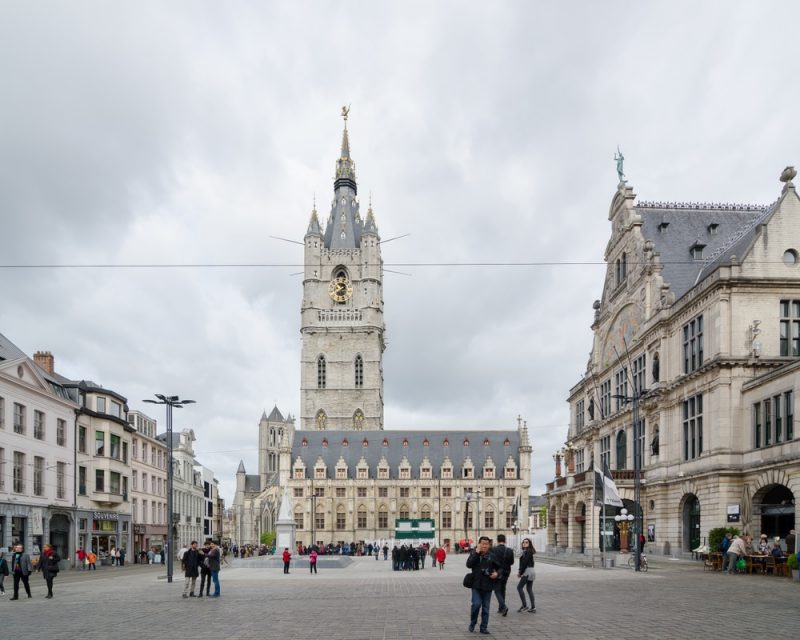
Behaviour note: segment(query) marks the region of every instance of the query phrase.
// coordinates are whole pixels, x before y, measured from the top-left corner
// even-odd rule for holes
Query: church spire
[[[306,235],[310,234],[321,235],[321,230],[317,212],[316,207],[315,196],[314,201],[310,219]]]
[[[325,249],[360,249],[363,224],[359,211],[360,206],[357,197],[357,186],[355,174],[355,164],[350,155],[349,138],[347,123],[350,107],[345,105],[341,111],[344,122],[344,127],[340,157],[336,162],[336,171],[334,185],[334,198],[332,202],[330,215],[325,226],[324,245]]]

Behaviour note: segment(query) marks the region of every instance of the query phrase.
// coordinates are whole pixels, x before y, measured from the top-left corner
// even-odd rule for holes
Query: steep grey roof
[[[284,422],[285,420],[278,408],[276,404],[267,419],[267,420],[271,422]]]
[[[27,358],[26,354],[23,352],[6,337],[0,333],[0,360],[14,360],[22,358]]]
[[[260,484],[260,476],[256,474],[249,474],[245,476],[245,491],[250,492],[260,492],[261,489]]]
[[[180,434],[173,431],[172,436],[172,446],[173,450],[180,448]],[[164,443],[168,446],[167,435],[166,431],[164,433],[156,435],[156,439]]]
[[[390,477],[397,478],[397,468],[406,456],[411,466],[411,478],[419,479],[419,468],[425,457],[430,461],[433,477],[438,479],[443,459],[447,456],[453,465],[454,477],[461,477],[461,470],[466,457],[470,458],[476,470],[475,477],[481,477],[480,470],[487,458],[491,457],[497,470],[496,477],[502,477],[502,468],[510,455],[519,468],[519,432],[515,430],[451,431],[393,430],[389,431],[295,431],[292,446],[292,467],[299,456],[308,469],[312,469],[320,455],[327,466],[327,478],[335,478],[335,467],[341,456],[348,465],[348,478],[356,477],[356,468],[363,455],[367,463],[370,477],[376,477],[378,465],[384,456],[389,463]],[[465,440],[469,440],[469,446],[464,445]],[[312,473],[307,472],[307,477],[313,477]],[[484,439],[488,439],[488,445],[484,445]]]
[[[246,473],[245,467],[243,461],[244,460],[240,460],[240,464],[239,465],[236,473],[238,474],[241,473]]]
[[[693,287],[706,266],[706,260],[693,260],[690,249],[696,243],[704,245],[703,256],[715,255],[731,244],[732,239],[737,238],[755,225],[757,220],[766,213],[767,207],[759,206],[712,204],[654,203],[642,202],[635,206],[643,221],[642,232],[645,239],[653,242],[655,251],[660,254],[664,281],[669,285],[677,300]]]
[[[78,404],[78,393],[76,389],[67,387],[66,383],[72,382],[71,381],[57,374],[51,374],[40,367],[6,337],[0,333],[0,361],[7,360],[28,359],[30,363],[48,383],[53,394],[59,397],[73,402]]]
[[[334,185],[334,197],[324,235],[324,246],[328,249],[359,249],[363,223],[359,213],[360,205],[357,199],[357,186],[355,174],[355,164],[350,156],[348,133],[346,127],[343,133],[341,153],[336,166],[336,177]]]

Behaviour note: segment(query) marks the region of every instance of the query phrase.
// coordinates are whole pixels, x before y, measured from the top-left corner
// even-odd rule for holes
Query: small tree
[[[739,529],[735,527],[720,527],[709,530],[708,543],[709,551],[713,552],[718,550],[718,548],[722,540],[728,532],[734,535],[739,535]]]
[[[260,539],[261,544],[263,544],[270,548],[272,547],[274,542],[276,538],[276,533],[274,530],[262,532]]]

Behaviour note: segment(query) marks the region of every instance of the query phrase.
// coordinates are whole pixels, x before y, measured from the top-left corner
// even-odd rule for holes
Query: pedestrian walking
[[[4,578],[9,575],[9,570],[8,563],[5,557],[5,553],[0,551],[0,596],[5,596],[4,583]]]
[[[37,571],[41,572],[46,582],[48,593],[46,598],[50,599],[53,598],[53,582],[59,571],[59,563],[61,559],[58,554],[48,542],[44,546],[42,556],[37,566]]]
[[[94,551],[90,550],[87,554],[88,570],[96,570],[96,564],[97,556]]]
[[[533,582],[535,578],[534,559],[535,549],[530,538],[524,538],[522,542],[522,551],[519,562],[518,575],[519,581],[517,588],[522,604],[518,611],[521,612],[527,611],[532,613],[536,613],[533,590]],[[525,596],[526,589],[530,601],[530,605],[527,604]]]
[[[317,574],[317,565],[318,555],[316,551],[312,549],[309,555],[309,561],[310,573]]]
[[[189,548],[184,553],[182,559],[182,566],[184,570],[185,582],[182,598],[195,597],[195,591],[196,581],[199,574],[199,568],[202,561],[203,557],[198,547],[197,541],[192,541]]]
[[[87,554],[81,545],[76,552],[77,557],[81,570],[86,570],[87,560]]]
[[[440,547],[436,552],[436,561],[439,567],[440,571],[444,569],[445,560],[447,555],[444,547]]]
[[[505,545],[506,539],[505,534],[497,534],[497,544],[493,547],[492,551],[496,559],[501,566],[502,570],[495,584],[495,594],[498,601],[498,612],[505,617],[509,611],[506,605],[506,590],[507,584],[514,562],[514,554],[512,550]]]
[[[488,627],[492,594],[495,588],[495,584],[502,572],[502,566],[491,551],[489,537],[481,536],[478,542],[478,548],[471,550],[465,565],[472,570],[471,577],[471,606],[469,631],[473,632],[478,621],[478,613],[481,613],[480,630],[481,634],[489,634]]]
[[[109,552],[108,556],[111,566],[115,566],[116,560],[116,548],[112,547]]]
[[[11,571],[13,575],[13,597],[9,600],[19,600],[19,583],[22,582],[28,598],[32,597],[29,584],[29,576],[33,569],[32,563],[29,554],[24,552],[24,547],[21,543],[14,546],[11,562]]]
[[[290,562],[291,558],[291,554],[287,548],[285,548],[282,555],[283,563],[284,564],[283,571],[284,574],[289,574]]]
[[[208,597],[220,597],[221,593],[219,578],[219,574],[221,566],[221,553],[219,547],[211,540],[209,550],[206,557],[209,559],[209,568],[211,572],[211,578],[214,584],[215,592]]]
[[[210,560],[208,557],[208,553],[210,550],[210,541],[207,540],[200,552],[201,559],[200,566],[200,573],[201,577],[200,586],[198,597],[202,598],[205,590],[205,594],[206,596],[210,595],[211,579]]]

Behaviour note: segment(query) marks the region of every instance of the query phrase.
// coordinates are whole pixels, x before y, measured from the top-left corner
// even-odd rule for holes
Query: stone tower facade
[[[346,111],[340,158],[337,160],[333,199],[324,232],[314,207],[305,237],[303,295],[301,310],[301,430],[383,430],[383,379],[382,356],[385,348],[383,306],[383,266],[378,229],[370,206],[365,219],[361,218],[354,163],[350,156]]]

